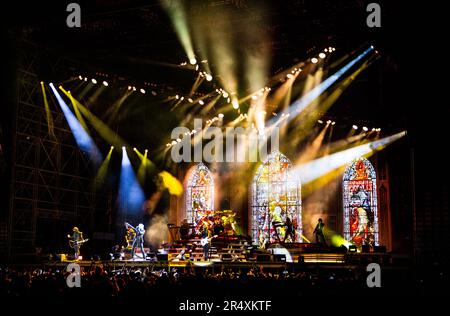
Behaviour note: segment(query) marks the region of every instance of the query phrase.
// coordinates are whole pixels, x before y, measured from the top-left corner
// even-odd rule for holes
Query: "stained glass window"
[[[256,172],[252,183],[250,207],[251,207],[251,231],[253,242],[263,247],[268,243],[278,242],[282,241],[287,242],[302,242],[301,196],[300,181],[290,173],[291,163],[287,157],[278,151],[273,151],[259,166]],[[292,224],[292,234],[286,234],[289,227],[285,225],[290,221]]]
[[[344,235],[345,239],[358,246],[367,245],[374,246],[378,245],[378,215],[377,198],[376,173],[371,163],[366,158],[362,157],[355,160],[346,167],[343,178],[343,195],[344,217]]]
[[[197,227],[201,222],[201,221],[214,212],[214,182],[213,175],[204,163],[199,163],[188,176],[186,194],[186,213],[188,221]]]

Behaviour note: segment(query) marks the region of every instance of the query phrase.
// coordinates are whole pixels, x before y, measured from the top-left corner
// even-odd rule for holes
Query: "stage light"
[[[367,132],[368,130],[368,129],[365,125],[362,129]]]
[[[287,77],[288,79],[292,79],[294,76],[291,74],[287,74]]]
[[[148,153],[148,149],[145,149],[145,153]]]
[[[376,131],[376,128],[372,128],[371,132],[372,130],[372,132]]]
[[[175,140],[171,142],[172,145],[176,145],[177,143]]]
[[[355,131],[356,129],[357,131],[358,127],[357,125],[353,125],[352,127]]]
[[[239,105],[238,100],[233,100],[232,103],[232,105],[234,109],[238,109],[239,107]]]
[[[103,85],[107,87],[109,85],[108,82],[104,81],[103,80]]]
[[[314,57],[311,59],[312,64],[313,63],[314,64],[318,63],[318,59]]]
[[[218,117],[222,119],[224,116],[224,114],[220,113],[219,112]]]
[[[191,65],[195,65],[197,62],[198,61],[194,58],[190,58],[190,60],[189,61]]]
[[[191,103],[193,103],[193,99],[192,98],[188,98],[188,102]]]
[[[144,94],[147,92],[142,88],[141,87],[140,91],[143,95]]]
[[[202,105],[204,105],[204,101],[203,100],[199,100],[199,104]]]
[[[331,120],[327,120],[326,123],[329,124],[333,122]]]
[[[179,95],[176,95],[175,98],[178,99],[179,99]]]
[[[259,97],[257,95],[253,95],[251,98],[254,100],[255,100]]]
[[[326,54],[324,53],[320,53],[319,56],[319,58],[324,59],[326,56]]]
[[[97,80],[93,78],[91,80],[93,84],[97,84]]]
[[[128,90],[132,90],[132,87],[130,86],[128,86]]]
[[[331,125],[335,125],[336,123],[334,120],[331,124]]]
[[[125,151],[126,147],[124,146],[122,146],[122,150]]]
[[[328,52],[328,49],[326,48],[325,47],[324,52]]]
[[[322,120],[318,120],[319,125],[320,124],[323,124],[323,121]]]
[[[134,146],[133,151],[136,151],[138,149],[135,147]]]
[[[228,98],[228,93],[227,92],[223,92],[223,96],[224,98]]]
[[[112,145],[110,149],[114,149],[114,145],[113,147]]]
[[[181,96],[180,101],[183,101],[184,99],[184,97],[182,97]]]
[[[179,143],[183,140],[179,139],[181,138],[177,138],[176,142],[177,141]]]
[[[88,78],[86,77],[85,76],[84,81],[88,81]]]
[[[136,91],[136,87],[134,85],[132,88],[133,91]]]
[[[78,79],[83,80],[83,77],[81,75],[77,77],[80,78]]]
[[[208,74],[206,76],[206,80],[209,81],[211,81],[213,79],[212,75]]]

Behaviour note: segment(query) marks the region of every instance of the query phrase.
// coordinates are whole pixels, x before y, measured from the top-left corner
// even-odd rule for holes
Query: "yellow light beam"
[[[112,145],[105,159],[102,163],[97,172],[94,182],[94,186],[96,189],[104,185],[104,183],[109,166],[112,154],[114,148]]]
[[[119,150],[122,146],[126,146],[126,142],[118,135],[114,132],[104,123],[77,100],[70,94],[64,89],[61,86],[61,90],[71,99],[82,114],[91,122],[93,127],[96,129],[100,136],[106,140],[110,144],[114,146]]]
[[[54,133],[54,125],[52,116],[48,101],[46,93],[45,88],[44,82],[41,81],[41,89],[43,97],[44,104],[46,113],[46,117],[48,126],[48,130],[49,134],[50,135],[54,138],[56,137]]]

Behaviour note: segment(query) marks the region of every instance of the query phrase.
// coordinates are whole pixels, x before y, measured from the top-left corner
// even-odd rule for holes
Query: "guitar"
[[[218,237],[218,235],[215,235],[211,237],[205,237],[201,239],[200,243],[203,248],[206,244],[210,243],[212,239]]]
[[[77,241],[69,240],[69,245],[72,249],[73,248],[76,246],[80,246],[86,242],[90,240],[89,239],[85,239],[83,240]]]

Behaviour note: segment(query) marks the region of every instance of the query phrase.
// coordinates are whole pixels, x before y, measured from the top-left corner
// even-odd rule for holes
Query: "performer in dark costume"
[[[135,250],[138,246],[141,250],[142,254],[142,257],[145,261],[146,257],[146,256],[144,248],[144,243],[143,239],[145,232],[144,226],[141,222],[137,227],[134,227],[128,223],[125,223],[126,228],[129,229],[131,228],[135,233],[135,235],[132,246],[131,253],[131,258],[134,259],[135,251]]]
[[[70,247],[74,249],[74,260],[78,260],[80,253],[80,248],[82,244],[86,241],[88,241],[83,238],[83,232],[79,231],[78,227],[73,227],[72,231],[73,231],[72,235],[68,234],[67,237],[70,238],[69,243]]]
[[[205,262],[209,260],[209,252],[210,244],[209,237],[210,239],[209,232],[209,231],[207,223],[204,223],[203,228],[201,233],[202,241],[201,239],[201,244],[203,248],[204,258]]]
[[[316,243],[326,246],[327,245],[324,234],[323,233],[323,229],[325,225],[323,222],[323,221],[320,217],[316,226],[313,233],[315,234],[316,238]]]
[[[285,223],[286,229],[284,238],[284,242],[286,242],[288,237],[290,236],[293,243],[294,241],[295,243],[295,232],[294,225],[289,217],[286,217],[286,221]]]

